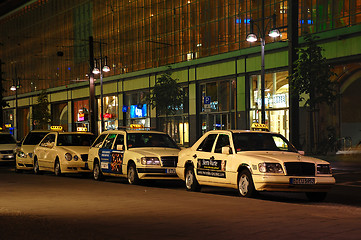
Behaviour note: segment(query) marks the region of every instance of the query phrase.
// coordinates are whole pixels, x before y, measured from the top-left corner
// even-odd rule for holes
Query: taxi
[[[21,142],[19,147],[16,151],[16,155],[15,172],[20,172],[24,170],[32,170],[33,168],[33,159],[34,149],[35,147],[44,137],[46,135],[51,131],[47,130],[34,130],[29,132]]]
[[[93,178],[96,180],[102,180],[105,176],[122,177],[127,178],[130,184],[138,184],[141,179],[178,179],[175,169],[178,159],[178,153],[180,149],[171,137],[165,133],[156,131],[140,130],[111,130],[103,132],[94,142],[89,151],[89,167],[93,172]]]
[[[15,159],[15,152],[17,145],[16,141],[13,136],[9,133],[1,132],[2,129],[0,127],[0,163],[5,162],[3,163],[11,162],[13,163]]]
[[[180,151],[176,170],[178,177],[185,181],[186,189],[192,191],[199,191],[202,184],[206,185],[233,188],[238,190],[240,196],[247,197],[253,197],[257,192],[266,191],[277,191],[304,192],[310,201],[321,201],[325,199],[328,191],[335,183],[330,164],[323,160],[304,156],[294,148],[292,144],[284,137],[280,134],[263,131],[235,130],[214,130],[208,132],[199,139],[192,147]]]
[[[51,132],[46,135],[34,149],[34,160],[33,169],[35,174],[39,174],[45,171],[53,172],[57,176],[68,173],[85,173],[90,172],[88,165],[88,153],[90,145],[92,144],[95,138],[94,134],[87,132],[62,132],[59,131],[55,132]]]

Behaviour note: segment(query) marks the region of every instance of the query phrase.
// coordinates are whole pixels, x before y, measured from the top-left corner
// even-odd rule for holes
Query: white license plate
[[[168,174],[175,174],[176,172],[176,170],[174,169],[167,169],[166,172]]]
[[[313,178],[290,178],[290,183],[296,185],[310,185],[315,184],[315,179]]]

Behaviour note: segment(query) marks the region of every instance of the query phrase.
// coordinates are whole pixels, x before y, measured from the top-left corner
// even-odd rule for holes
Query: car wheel
[[[324,201],[327,195],[327,192],[306,192],[305,194],[309,201],[316,202],[320,202]]]
[[[103,175],[100,168],[99,163],[96,162],[94,165],[93,172],[93,179],[97,181],[99,181],[103,180]]]
[[[200,191],[201,187],[198,182],[195,176],[193,167],[189,167],[186,169],[185,180],[186,190],[189,191]]]
[[[245,197],[250,197],[254,196],[256,192],[251,174],[248,170],[244,170],[240,172],[238,180],[238,189],[240,196]]]
[[[57,176],[62,176],[62,174],[59,160],[56,160],[54,168],[54,174]]]
[[[128,167],[128,171],[127,176],[129,184],[135,185],[139,183],[139,178],[137,172],[136,167],[133,163]]]
[[[34,174],[38,175],[42,173],[41,172],[39,168],[39,164],[37,159],[34,159],[33,169],[34,173]]]

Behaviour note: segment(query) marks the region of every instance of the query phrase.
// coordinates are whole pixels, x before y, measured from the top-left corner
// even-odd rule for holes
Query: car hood
[[[0,144],[0,151],[7,150],[12,150],[16,149],[17,145],[15,144]]]
[[[58,146],[58,148],[70,153],[71,152],[81,154],[88,154],[89,151],[89,147],[87,146]]]
[[[240,152],[236,154],[239,155],[246,156],[248,157],[267,162],[276,162],[280,163],[287,162],[305,162],[321,164],[328,164],[328,162],[323,160],[311,157],[300,155],[302,154],[291,152],[269,151],[249,151],[245,152]]]
[[[128,150],[129,154],[131,152],[136,153],[142,156],[147,157],[153,157],[155,156],[160,158],[162,156],[178,156],[179,151],[180,151],[179,149],[171,148],[166,148],[158,147],[152,148],[146,147],[148,148],[132,148]]]
[[[22,152],[26,153],[30,153],[34,152],[34,149],[36,145],[22,145],[20,149]]]

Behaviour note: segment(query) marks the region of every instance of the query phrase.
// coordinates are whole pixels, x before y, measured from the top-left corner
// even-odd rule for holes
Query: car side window
[[[115,134],[109,134],[105,140],[103,144],[102,148],[111,149],[114,141],[117,135]]]
[[[123,145],[124,147],[124,135],[120,134],[119,133],[115,141],[115,143],[113,149],[116,149],[117,145]]]
[[[104,140],[107,135],[108,134],[103,134],[99,136],[95,141],[92,146],[92,147],[99,148],[100,148]]]
[[[229,136],[225,134],[219,134],[215,148],[215,153],[222,153],[222,147],[229,146],[230,146]]]
[[[209,135],[208,135],[198,147],[197,150],[198,151],[211,152],[213,145],[217,136],[217,134],[211,134]]]
[[[48,144],[56,142],[55,141],[55,134],[50,134],[48,135],[44,138],[40,144],[40,146],[46,147]]]

